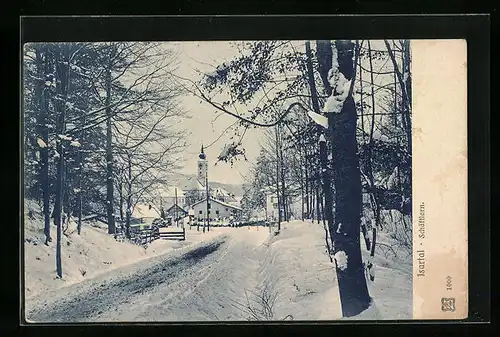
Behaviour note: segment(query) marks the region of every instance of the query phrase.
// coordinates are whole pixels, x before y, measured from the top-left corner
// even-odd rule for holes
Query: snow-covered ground
[[[283,319],[292,316],[294,320],[333,320],[341,318],[341,313],[337,282],[334,267],[329,259],[324,239],[325,234],[322,224],[296,220],[288,223],[282,223],[279,235],[273,236],[268,244],[266,257],[261,267],[261,288],[267,287],[269,292],[276,296],[274,319]]]
[[[412,271],[412,258],[411,245],[412,237],[411,232],[404,231],[400,212],[392,211],[392,215],[387,211],[382,211],[382,223],[384,230],[378,230],[377,235],[377,245],[373,261],[374,282],[367,278],[367,283],[370,295],[373,301],[371,307],[366,310],[359,315],[347,319],[388,320],[411,319],[413,314],[412,285],[413,276]],[[362,245],[362,255],[365,262],[369,260],[369,253],[364,245],[363,239],[361,239]],[[411,226],[411,219],[406,219],[409,226]],[[406,245],[402,244],[406,241]]]
[[[283,224],[277,236],[266,227],[242,227],[238,228],[216,227],[205,233],[188,228],[185,242],[158,240],[145,249],[127,242],[118,242],[102,228],[85,225],[79,237],[70,225],[67,236],[63,236],[63,280],[55,278],[55,254],[54,241],[48,247],[43,244],[42,222],[35,213],[35,218],[25,222],[25,245],[26,305],[27,319],[33,321],[49,321],[82,322],[127,321],[298,320],[331,320],[342,319],[335,270],[326,250],[323,225],[306,221],[292,221]],[[367,281],[373,301],[372,307],[353,319],[386,319],[411,318],[411,258],[403,258],[378,248],[375,258],[375,281]],[[379,232],[379,242],[388,246],[393,244],[389,235]]]
[[[276,304],[277,318],[292,314],[295,320],[335,320],[339,319],[360,320],[377,320],[412,319],[412,271],[410,250],[398,249],[396,242],[387,232],[379,231],[377,241],[383,248],[377,247],[373,262],[375,274],[375,278],[372,282],[367,276],[367,282],[372,302],[369,308],[357,316],[342,319],[336,275],[333,264],[329,260],[325,245],[323,225],[306,221],[293,221],[282,224],[280,235],[274,236],[269,245],[269,253],[263,265],[263,274],[267,275],[269,282],[280,296]],[[369,253],[366,249],[362,249],[364,261],[368,261]],[[386,225],[387,230],[394,230],[390,226]]]
[[[26,201],[24,235],[25,297],[29,298],[45,291],[64,287],[90,279],[109,271],[127,265],[133,264],[145,259],[160,255],[176,249],[196,244],[204,240],[208,240],[224,233],[228,229],[223,227],[212,229],[207,233],[197,232],[193,226],[193,230],[186,229],[186,241],[164,240],[157,240],[148,245],[146,249],[142,247],[126,241],[121,242],[116,240],[112,236],[107,234],[107,228],[105,224],[98,222],[83,222],[81,235],[77,234],[75,221],[70,222],[66,235],[62,235],[61,243],[62,249],[62,256],[63,278],[59,280],[56,276],[55,249],[56,229],[51,224],[51,235],[53,240],[47,247],[44,243],[43,224],[39,206],[31,201]],[[27,214],[30,210],[34,211],[31,219]]]

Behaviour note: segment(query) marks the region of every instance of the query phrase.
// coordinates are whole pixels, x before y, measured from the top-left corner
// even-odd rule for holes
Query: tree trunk
[[[339,289],[343,316],[347,317],[356,315],[369,307],[370,301],[363,267],[360,244],[360,217],[362,205],[361,182],[357,152],[356,129],[356,110],[354,100],[351,95],[346,99],[340,112],[336,113],[330,112],[328,116],[330,136],[332,140],[333,174],[335,189],[335,213],[334,226],[330,229],[336,260]],[[350,41],[336,40],[335,45],[339,70],[348,81],[354,77],[353,56],[354,44]],[[345,255],[346,263],[340,258]]]
[[[373,268],[373,262],[375,253],[377,238],[377,229],[375,226],[373,229],[372,227],[372,232],[373,236],[371,249],[370,254],[371,260],[369,269]],[[370,280],[373,281],[374,281],[374,274],[370,269]]]
[[[132,167],[131,158],[130,154],[127,154],[127,165],[128,163],[127,172],[127,197],[126,208],[127,206],[126,213],[125,234],[128,239],[132,238],[131,237],[130,231],[130,227],[132,208]]]
[[[82,215],[83,192],[83,185],[82,183],[84,163],[84,158],[82,148],[84,146],[86,139],[86,132],[87,131],[83,130],[81,136],[81,145],[78,152],[78,188],[79,190],[77,194],[77,208],[78,216],[77,231],[78,235],[81,235],[82,218],[83,214]],[[86,124],[87,120],[85,115],[82,122],[82,126]],[[85,101],[85,105],[88,109],[88,102],[86,97]]]
[[[333,196],[330,175],[328,171],[328,167],[327,144],[325,139],[325,142],[320,141],[320,156],[321,176],[323,184],[323,193],[325,201],[325,214],[329,230],[331,231],[333,227]],[[328,81],[328,73],[332,66],[332,46],[330,41],[317,41],[317,55],[319,67],[318,70],[323,81],[325,94],[330,95],[332,94],[332,89]],[[318,107],[317,113],[321,113]]]
[[[317,223],[319,224],[321,220],[321,216],[322,212],[321,213],[321,208],[320,204],[322,203],[320,196],[320,191],[319,184],[316,184],[316,189],[315,187],[316,193],[316,207],[317,219]]]
[[[328,81],[328,73],[332,66],[332,54],[331,41],[327,40],[317,40],[316,43],[317,54],[318,64],[318,70],[323,83],[324,90],[326,95],[330,96],[332,92],[332,89]]]
[[[283,154],[282,143],[280,139],[279,146],[279,152],[278,150],[280,165],[280,175],[281,183],[282,197],[283,215],[284,221],[289,221],[288,208],[288,199],[286,193],[285,173],[284,166]],[[278,126],[278,130],[280,130],[279,128]]]
[[[42,91],[40,95],[40,121],[39,125],[40,131],[40,137],[46,145],[40,148],[40,158],[41,164],[39,182],[40,180],[43,197],[44,232],[45,238],[45,244],[48,245],[52,240],[50,233],[50,207],[49,164],[48,159],[49,155],[48,150],[48,146],[49,130],[47,126],[49,115],[49,111],[50,91],[49,87],[45,85],[45,81],[52,71],[51,56],[51,52],[48,46],[46,45],[43,51],[45,60],[44,69],[43,73],[44,73],[45,80],[41,81]],[[41,62],[41,56],[37,48],[37,61]]]
[[[380,221],[380,208],[379,201],[375,193],[375,184],[373,170],[372,166],[373,148],[373,137],[375,122],[375,109],[374,86],[374,82],[373,69],[372,58],[371,45],[369,40],[368,43],[368,51],[370,70],[371,97],[372,105],[372,113],[370,131],[370,136],[368,146],[367,157],[366,162],[367,166],[368,176],[370,180],[370,197],[372,201],[372,207],[374,214],[375,228],[381,226]]]
[[[331,178],[328,169],[327,165],[328,161],[327,154],[327,145],[326,141],[320,141],[320,159],[322,175],[323,185],[323,192],[325,200],[325,209],[324,213],[326,218],[328,228],[331,229],[333,228],[333,195],[331,185]]]
[[[280,171],[278,147],[279,147],[279,140],[278,129],[276,126],[275,131],[276,145],[276,190],[278,214],[278,231],[280,231],[282,218],[281,209],[282,205],[281,204],[280,194],[279,181]]]
[[[310,87],[311,97],[311,101],[313,108],[314,112],[319,113],[320,113],[320,109],[317,92],[316,85],[314,78],[314,74],[312,62],[312,55],[310,45],[310,41],[306,41],[305,45],[306,55],[306,63],[308,82]]]
[[[64,202],[63,198],[65,181],[64,183],[64,173],[65,171],[63,139],[57,138],[57,151],[58,155],[56,179],[56,189],[54,211],[54,220],[56,227],[57,236],[56,241],[56,269],[58,278],[62,278],[61,240],[62,218],[62,207]],[[66,53],[66,59],[59,50],[58,54],[56,68],[56,74],[61,84],[57,88],[57,92],[63,97],[62,101],[58,101],[57,106],[60,114],[58,119],[57,128],[57,133],[64,136],[65,129],[66,102],[69,90],[70,77],[69,52],[69,46],[67,45],[61,46]],[[67,65],[63,64],[65,58]]]
[[[108,228],[108,234],[115,234],[114,202],[114,188],[113,165],[112,133],[112,111],[110,107],[111,101],[111,54],[109,57],[109,61],[106,72],[106,113],[107,117],[106,124],[106,179],[107,190],[106,199],[106,204]]]
[[[78,181],[78,185],[77,200],[76,199],[77,205],[77,217],[78,215],[77,224],[77,234],[81,236],[82,215],[82,176],[83,164],[82,151],[79,151],[78,156],[78,167],[79,169],[77,177]]]
[[[305,199],[306,205],[305,203],[307,217],[310,217],[310,190],[309,185],[310,187],[309,176],[309,166],[307,158],[305,161],[305,187]],[[304,154],[306,158],[308,154],[306,149],[304,149]]]
[[[363,70],[361,66],[359,67],[360,85],[360,96],[361,112],[360,110],[361,118],[361,123],[362,137],[363,145],[365,142],[365,131],[364,126],[365,128],[364,117],[364,100],[363,81]],[[361,60],[360,63],[361,65]]]
[[[120,216],[121,232],[124,233],[124,211],[123,213],[124,199],[123,191],[124,185],[122,177],[120,180],[119,187],[120,185],[119,193],[119,197],[120,203],[119,208],[120,212]]]
[[[412,106],[411,97],[411,80],[410,61],[411,63],[410,54],[410,40],[405,40],[403,44],[403,73],[408,75],[404,76],[404,80],[405,90],[407,94],[407,98],[408,102],[403,106],[407,107],[404,110],[404,114],[403,118],[405,118],[407,127],[406,131],[408,142],[408,150],[410,154],[412,150],[411,119],[410,114],[411,104]]]
[[[397,76],[398,80],[400,84],[402,97],[402,105],[403,113],[402,117],[408,141],[409,148],[410,154],[412,148],[410,116],[412,103],[411,100],[411,91],[410,60],[410,50],[409,41],[407,40],[404,41],[402,46],[403,50],[402,52],[403,56],[403,75],[398,66],[396,58],[388,41],[384,40],[389,56],[389,57],[393,64],[394,70]],[[405,73],[408,76],[404,76]]]
[[[304,166],[301,162],[300,175],[300,182],[301,200],[301,220],[304,221]]]

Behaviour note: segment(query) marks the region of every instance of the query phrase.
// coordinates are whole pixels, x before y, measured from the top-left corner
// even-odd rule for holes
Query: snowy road
[[[245,303],[245,290],[254,290],[258,284],[258,269],[265,257],[265,244],[270,234],[265,228],[256,229],[238,228],[229,232],[185,250],[160,256],[114,271],[102,276],[30,299],[26,303],[26,320],[34,322],[72,322],[155,321],[224,320],[245,320],[246,316],[236,303]]]

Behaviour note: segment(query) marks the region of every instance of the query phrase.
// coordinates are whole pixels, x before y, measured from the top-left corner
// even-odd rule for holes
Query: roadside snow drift
[[[303,222],[298,220],[282,224],[280,233],[270,239],[268,246],[268,251],[261,267],[261,282],[259,289],[263,292],[271,293],[269,297],[275,297],[273,320],[334,320],[342,317],[334,265],[330,262],[324,240],[324,230],[322,224],[312,223],[308,221]]]
[[[66,232],[61,239],[63,279],[56,278],[56,264],[55,260],[56,242],[56,227],[51,224],[51,232],[52,240],[47,247],[44,243],[43,222],[39,206],[35,203],[28,200],[25,204],[24,242],[23,243],[24,255],[25,297],[29,298],[45,291],[67,286],[88,279],[93,278],[105,272],[180,248],[188,246],[205,240],[209,240],[223,233],[228,228],[217,228],[205,233],[199,231],[186,229],[186,241],[166,240],[157,240],[151,243],[145,248],[125,241],[121,242],[114,239],[112,235],[107,234],[106,225],[98,222],[83,222],[81,235],[77,235],[75,222],[71,221]]]

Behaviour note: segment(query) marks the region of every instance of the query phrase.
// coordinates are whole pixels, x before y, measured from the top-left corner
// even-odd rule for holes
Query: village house
[[[160,218],[160,211],[157,210],[153,205],[149,204],[138,204],[134,207],[131,218],[131,222],[132,224],[137,223],[152,223],[154,219]]]
[[[172,205],[164,211],[165,218],[174,221],[182,219],[188,215],[188,211],[179,205]]]
[[[239,207],[210,197],[208,205],[208,218],[212,221],[221,221],[225,219],[229,219],[231,217],[238,218],[243,210]],[[207,217],[207,201],[208,200],[204,199],[197,202],[191,206],[195,218],[199,221],[204,221]]]

